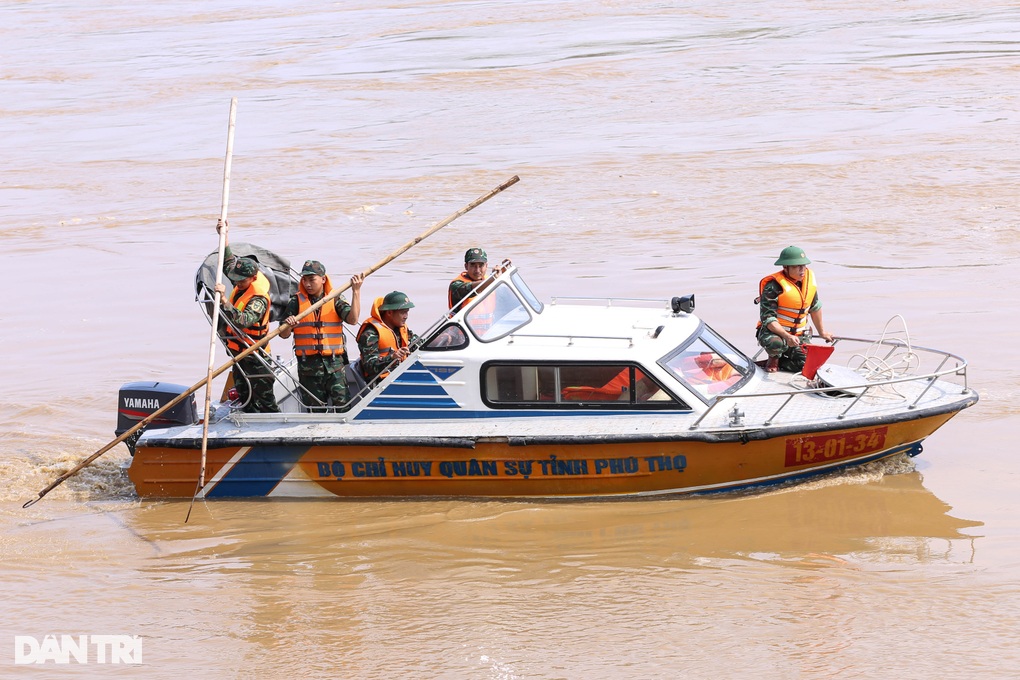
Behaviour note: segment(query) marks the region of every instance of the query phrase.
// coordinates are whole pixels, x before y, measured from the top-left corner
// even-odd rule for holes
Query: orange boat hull
[[[254,445],[209,449],[207,456],[206,483],[200,493],[201,497],[591,497],[720,491],[779,483],[906,452],[913,456],[920,452],[920,442],[953,416],[954,412],[901,422],[744,441],[698,441],[678,438],[674,441],[546,443],[515,445],[508,441],[480,441],[472,448],[433,446],[368,445]],[[196,488],[200,468],[199,451],[185,448],[138,447],[128,473],[140,497],[191,498]]]

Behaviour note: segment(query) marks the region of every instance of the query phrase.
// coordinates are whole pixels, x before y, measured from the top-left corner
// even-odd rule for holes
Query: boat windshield
[[[750,374],[750,360],[707,326],[703,325],[698,336],[678,348],[659,361],[662,366],[707,402],[712,400],[719,394],[732,390]]]
[[[530,322],[532,318],[531,314],[510,285],[501,281],[490,291],[473,304],[464,317],[465,322],[475,336],[482,342],[491,342],[507,335]]]
[[[516,270],[511,276],[512,281],[527,302],[536,313],[542,313],[544,305],[534,294]]]

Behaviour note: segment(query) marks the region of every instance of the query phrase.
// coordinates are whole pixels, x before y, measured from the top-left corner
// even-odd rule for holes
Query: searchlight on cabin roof
[[[674,315],[678,315],[681,311],[688,314],[692,313],[695,307],[695,294],[688,294],[690,295],[676,296],[671,299],[671,307]]]

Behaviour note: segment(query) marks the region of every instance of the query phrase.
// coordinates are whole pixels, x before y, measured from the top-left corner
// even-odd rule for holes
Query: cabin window
[[[544,307],[543,303],[537,298],[517,271],[512,274],[511,278],[518,290],[532,309],[537,313],[541,313]]]
[[[690,408],[671,395],[654,379],[636,366],[625,364],[599,363],[551,363],[513,364],[491,363],[483,367],[482,391],[485,402],[493,407],[512,408],[533,408],[684,409]]]
[[[733,389],[749,375],[750,360],[726,342],[707,326],[702,326],[702,332],[694,340],[682,346],[658,362],[706,402],[713,400],[719,394]]]
[[[500,282],[497,286],[472,305],[465,315],[464,320],[475,336],[483,342],[491,342],[507,335],[530,322],[532,315],[506,282]]]
[[[445,351],[461,349],[467,346],[469,341],[466,332],[458,324],[450,324],[444,328],[437,334],[425,345],[424,349],[432,351]]]

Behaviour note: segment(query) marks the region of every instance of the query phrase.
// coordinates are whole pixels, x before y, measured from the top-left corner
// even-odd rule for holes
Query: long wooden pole
[[[183,401],[211,380],[230,368],[233,364],[256,351],[278,335],[283,329],[290,327],[286,324],[281,324],[276,330],[269,333],[259,341],[233,357],[206,377],[145,418],[134,426],[82,461],[71,470],[59,477],[38,493],[37,497],[24,503],[22,508],[27,508],[34,504],[55,488],[118,444],[124,441],[164,413]],[[367,277],[387,264],[440,229],[519,181],[519,177],[515,175],[508,180],[428,229],[365,271],[362,276]],[[326,303],[347,290],[350,286],[349,282],[343,286],[334,290],[297,317],[301,318],[315,311]]]
[[[218,224],[223,225],[218,231],[218,252],[214,292],[214,305],[211,322],[207,373],[203,411],[203,424],[199,478],[184,522],[188,522],[198,491],[204,486],[207,460],[208,431],[211,403],[212,372],[214,371],[221,299],[220,285],[222,281],[226,239],[229,192],[237,102],[237,97],[231,99],[229,112],[227,142],[225,157],[222,188],[221,210]]]

